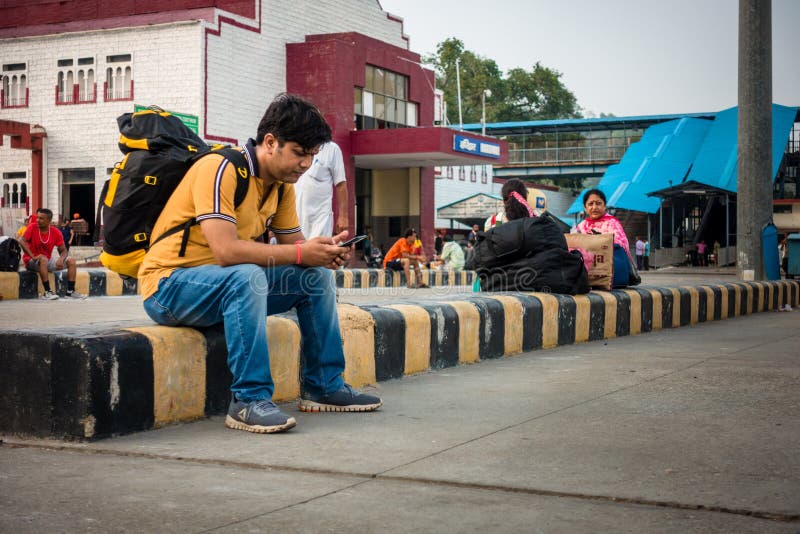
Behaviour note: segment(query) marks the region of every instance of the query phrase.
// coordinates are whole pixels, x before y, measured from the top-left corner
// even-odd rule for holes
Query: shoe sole
[[[342,406],[318,403],[310,400],[303,399],[298,403],[299,410],[303,412],[368,412],[377,410],[382,405],[382,401],[374,404],[362,405],[348,405]]]
[[[248,432],[265,434],[281,432],[293,428],[296,424],[296,420],[292,417],[288,418],[285,424],[279,425],[266,426],[260,425],[249,425],[235,419],[229,415],[226,415],[225,426],[231,429],[248,431]]]

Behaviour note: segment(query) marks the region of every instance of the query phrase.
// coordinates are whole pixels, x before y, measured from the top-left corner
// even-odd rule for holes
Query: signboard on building
[[[178,118],[191,130],[195,133],[199,135],[199,117],[192,115],[184,114],[168,110],[163,110],[168,112]],[[147,109],[147,106],[138,105],[134,105],[134,112],[138,112]]]
[[[483,219],[498,212],[503,208],[502,199],[484,193],[480,193],[440,208],[437,211],[437,217],[444,219],[473,219],[478,218]]]
[[[476,139],[459,134],[454,134],[454,150],[460,152],[488,157],[496,159],[500,159],[500,144],[487,142],[482,140]]]

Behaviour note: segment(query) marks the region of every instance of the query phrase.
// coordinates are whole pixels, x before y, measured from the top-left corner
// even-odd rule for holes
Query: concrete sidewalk
[[[376,388],[386,405],[373,414],[302,414],[292,405],[283,406],[298,419],[298,427],[285,434],[268,436],[225,430],[222,417],[89,443],[62,442],[6,438],[0,450],[0,531],[17,533],[109,531],[122,532],[705,532],[798,532],[800,528],[800,357],[800,313],[768,311],[750,316],[529,353],[381,382]]]

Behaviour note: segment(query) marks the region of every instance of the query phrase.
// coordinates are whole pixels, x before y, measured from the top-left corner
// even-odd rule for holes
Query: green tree
[[[486,122],[573,118],[582,116],[574,94],[562,84],[560,73],[537,62],[530,71],[520,68],[511,69],[505,78],[494,60],[486,58],[465,49],[462,41],[456,38],[449,38],[437,45],[436,54],[424,59],[435,67],[437,87],[443,90],[450,124],[458,124],[458,93],[456,69],[456,59],[458,59],[461,84],[461,98],[463,123],[480,123],[482,110],[481,97],[485,89],[490,89],[491,95],[486,98]]]
[[[561,81],[561,74],[557,71],[544,66],[537,62],[530,71],[520,68],[511,69],[505,81],[506,87],[506,96],[496,113],[497,121],[517,121],[574,118],[580,117],[580,109],[573,93],[567,89]]]
[[[489,89],[493,95],[486,99],[487,121],[494,120],[491,113],[498,98],[503,98],[504,92],[502,73],[494,60],[485,58],[465,49],[462,40],[450,38],[437,45],[437,54],[424,59],[435,67],[437,88],[443,90],[447,109],[448,121],[452,124],[458,124],[458,92],[456,66],[457,58],[460,78],[463,123],[475,123],[480,122],[482,110],[481,95],[485,89]]]

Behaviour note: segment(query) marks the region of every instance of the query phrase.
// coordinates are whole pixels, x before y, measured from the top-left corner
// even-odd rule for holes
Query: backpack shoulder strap
[[[234,198],[234,207],[238,207],[243,201],[246,196],[249,186],[249,177],[250,179],[249,165],[244,155],[238,150],[234,148],[221,148],[210,153],[219,153],[234,165],[237,178],[237,183]]]
[[[220,154],[234,165],[237,178],[237,182],[234,197],[234,207],[238,207],[243,201],[246,196],[250,182],[250,175],[248,162],[242,153],[238,149],[228,147],[204,152],[196,157],[196,160],[209,154]],[[178,232],[183,231],[181,246],[179,253],[179,257],[185,256],[185,252],[188,244],[189,229],[197,223],[197,219],[193,218],[184,223],[169,229],[152,242],[150,246],[165,238]]]

